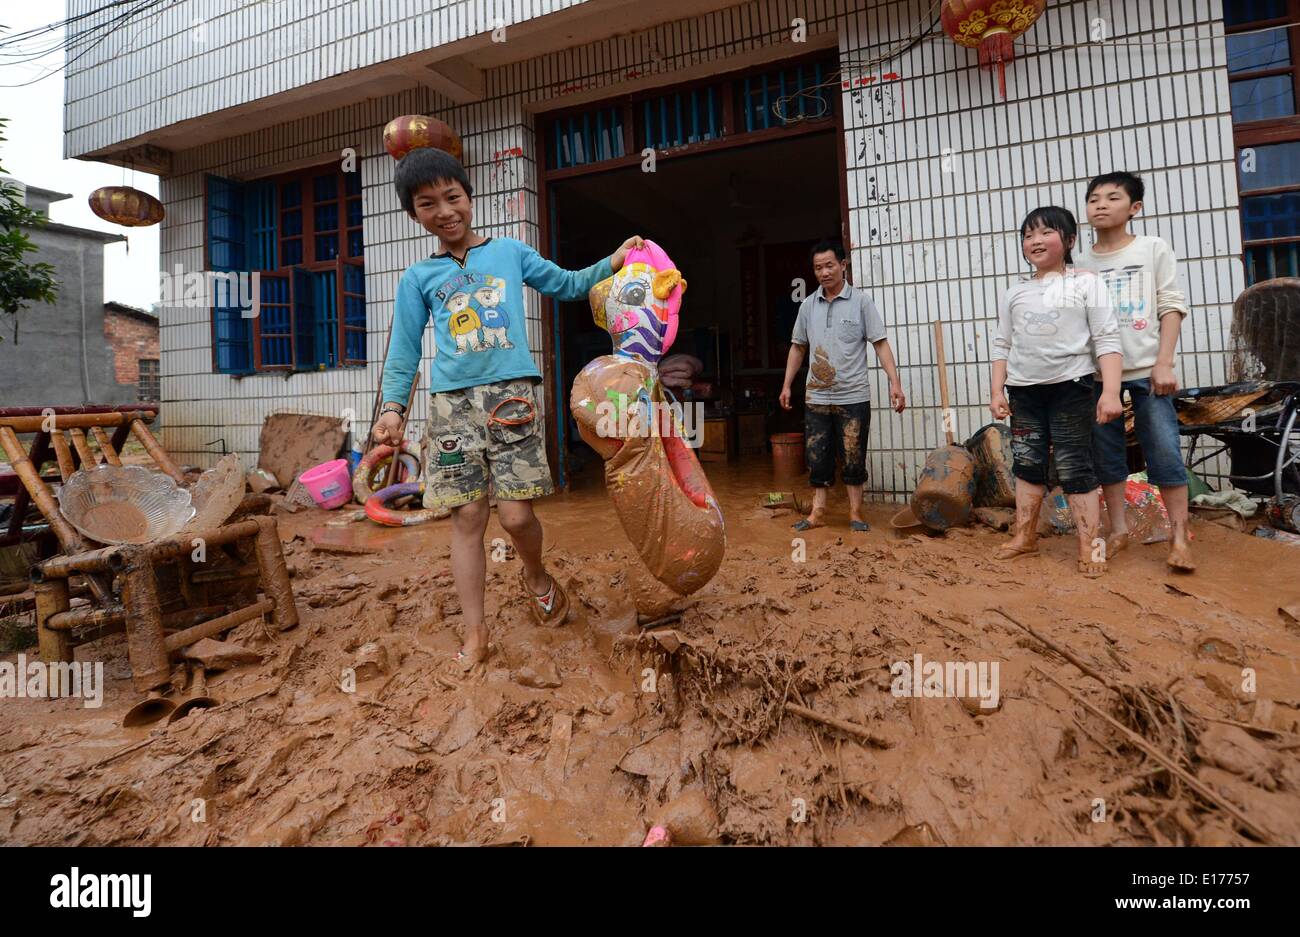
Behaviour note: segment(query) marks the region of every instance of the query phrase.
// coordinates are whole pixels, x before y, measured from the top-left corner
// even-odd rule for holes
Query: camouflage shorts
[[[427,508],[456,507],[487,497],[490,491],[499,500],[529,500],[554,492],[545,447],[545,436],[538,417],[533,381],[523,378],[434,393],[426,432],[423,506]]]

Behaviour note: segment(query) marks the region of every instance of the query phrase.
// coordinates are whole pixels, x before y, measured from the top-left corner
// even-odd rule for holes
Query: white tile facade
[[[1024,268],[1015,231],[1028,209],[1056,203],[1082,214],[1083,186],[1096,173],[1122,168],[1140,171],[1148,182],[1147,210],[1137,229],[1166,237],[1183,261],[1182,274],[1193,312],[1183,329],[1181,377],[1188,386],[1223,382],[1232,300],[1244,286],[1220,0],[1058,0],[1017,47],[1018,59],[1007,68],[1008,100],[999,99],[994,76],[978,70],[975,54],[952,44],[940,31],[898,53],[938,16],[929,0],[864,3],[763,0],[491,70],[483,102],[455,107],[423,88],[177,153],[171,177],[164,179],[163,268],[201,269],[203,258],[203,176],[259,174],[308,158],[337,159],[348,146],[360,155],[364,189],[369,351],[373,363],[362,370],[236,378],[211,373],[211,331],[207,310],[167,310],[161,323],[165,441],[182,460],[206,464],[221,450],[216,438],[253,461],[261,419],[277,409],[369,415],[398,275],[432,247],[397,205],[380,133],[387,120],[402,113],[435,113],[461,133],[474,186],[479,230],[538,243],[534,111],[571,101],[559,89],[627,91],[626,70],[660,74],[702,68],[719,74],[752,50],[806,49],[790,41],[792,20],[804,17],[811,37],[835,35],[850,89],[842,93],[853,266],[885,314],[911,406],[901,417],[877,407],[871,431],[870,487],[877,498],[909,494],[925,454],[942,440],[931,322],[943,321],[950,391],[962,439],[986,421],[990,330],[999,291]],[[106,109],[137,98],[97,86],[113,72],[90,70],[69,81],[69,100],[69,149],[85,151],[175,119],[256,97],[282,85],[255,85],[233,60],[215,99],[182,95],[186,103],[158,104],[191,70],[118,62],[140,81],[153,81],[153,104],[121,113],[122,126],[96,127]],[[363,0],[323,20],[344,45],[381,10],[412,6],[402,0]],[[356,62],[367,62],[431,33],[410,27],[394,34],[384,26]],[[530,342],[540,363],[539,303],[531,297]],[[289,80],[319,49],[271,72]],[[280,17],[309,5],[265,2]],[[874,400],[887,398],[883,373],[875,369]],[[1112,43],[1087,44],[1098,21]],[[523,155],[496,158],[517,146]]]

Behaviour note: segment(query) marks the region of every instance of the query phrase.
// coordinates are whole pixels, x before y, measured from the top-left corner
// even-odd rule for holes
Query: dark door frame
[[[534,115],[534,144],[538,159],[539,240],[544,256],[556,260],[557,238],[556,204],[552,188],[555,183],[577,177],[608,172],[640,164],[642,157],[634,148],[632,120],[624,120],[624,157],[560,169],[548,169],[544,126],[555,118],[570,113],[625,101],[629,106],[635,100],[717,83],[720,76],[711,76],[637,93],[616,95],[597,101],[584,102],[580,107],[555,109]],[[656,151],[656,161],[702,155],[739,146],[760,145],[765,142],[834,131],[839,179],[841,235],[845,249],[851,251],[846,160],[841,80],[837,68],[822,79],[831,92],[833,116],[830,121],[824,119],[737,134],[731,93],[723,94],[720,138]],[[557,301],[542,296],[544,406],[555,430],[546,429],[546,448],[553,480],[560,491],[569,488],[564,443],[567,430],[567,392],[559,384],[563,377],[563,329]],[[721,77],[729,81],[826,56],[828,50],[820,49],[815,52],[738,70]],[[562,404],[563,412],[555,409]]]

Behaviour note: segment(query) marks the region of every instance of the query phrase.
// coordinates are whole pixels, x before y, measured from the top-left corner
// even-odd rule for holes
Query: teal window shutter
[[[311,273],[304,268],[296,267],[293,271],[293,304],[295,367],[299,369],[314,369],[317,365],[317,355],[315,301],[315,287]]]
[[[246,216],[246,193],[244,184],[209,174],[206,179],[207,189],[207,270],[215,272],[249,273]],[[216,370],[221,373],[244,374],[253,371],[251,311],[244,310],[239,303],[239,290],[232,285],[231,289],[213,289],[212,309]]]

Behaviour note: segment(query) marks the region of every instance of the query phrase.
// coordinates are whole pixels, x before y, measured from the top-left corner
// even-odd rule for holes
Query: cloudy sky
[[[0,53],[0,117],[8,120],[0,147],[0,170],[31,185],[71,194],[72,198],[50,205],[52,221],[127,235],[130,244],[109,244],[105,250],[105,298],[148,309],[158,298],[159,226],[129,229],[110,224],[93,215],[87,204],[88,195],[99,186],[128,184],[157,196],[159,192],[157,176],[143,172],[125,173],[121,168],[102,163],[63,159],[63,52],[57,52],[33,62],[15,61],[13,50],[3,49]],[[6,0],[0,7],[0,37],[60,21],[65,16],[63,0]],[[52,47],[62,40],[62,31],[41,39],[36,49]]]

